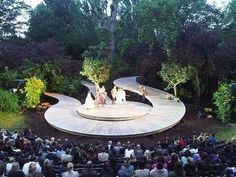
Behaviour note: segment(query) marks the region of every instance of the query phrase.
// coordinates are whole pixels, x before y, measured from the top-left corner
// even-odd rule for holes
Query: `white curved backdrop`
[[[132,120],[124,121],[101,121],[88,119],[81,116],[76,113],[77,108],[82,105],[79,101],[73,98],[64,95],[53,93],[46,93],[46,95],[56,98],[59,102],[48,109],[45,113],[45,118],[48,123],[55,128],[65,132],[75,134],[87,136],[98,136],[111,137],[116,136],[120,137],[125,136],[142,136],[159,132],[166,130],[174,126],[180,122],[184,115],[186,110],[184,105],[181,101],[167,100],[164,97],[168,94],[165,92],[151,87],[145,86],[147,90],[147,94],[146,98],[152,103],[153,109],[146,115],[141,118]],[[140,94],[139,89],[140,84],[136,82],[137,77],[136,76],[132,77],[127,77],[118,79],[113,82],[115,86],[122,88],[126,90]],[[93,94],[95,90],[93,85],[86,82],[82,83],[89,88]]]

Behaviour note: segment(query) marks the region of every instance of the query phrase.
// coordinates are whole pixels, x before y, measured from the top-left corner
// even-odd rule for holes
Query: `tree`
[[[91,58],[85,58],[84,62],[83,63],[81,75],[85,76],[96,85],[97,88],[101,82],[102,83],[108,80],[110,75],[110,66],[108,62],[104,60],[95,59]]]
[[[97,16],[98,22],[98,27],[99,29],[103,29],[109,32],[110,38],[109,36],[108,55],[108,60],[111,61],[114,59],[115,55],[116,42],[115,35],[116,30],[118,21],[117,20],[119,4],[122,1],[120,0],[113,0],[111,1],[110,10],[110,17],[107,12],[108,8],[108,6],[107,8],[108,2],[105,0],[99,1],[93,0],[89,0],[90,7],[92,8],[92,13]]]
[[[123,1],[118,13],[119,18],[115,34],[116,40],[116,55],[122,58],[122,59],[126,59],[129,52],[133,53],[132,52],[130,49],[134,48],[135,45],[139,45],[140,41],[139,43],[137,36],[138,36],[138,31],[137,26],[135,23],[134,16],[135,18],[135,13],[134,9],[137,3],[137,1],[135,0],[132,2],[128,0],[127,1]],[[134,53],[140,56],[140,54],[137,54],[137,52]],[[130,57],[128,57],[129,59],[130,61]]]
[[[207,23],[212,27],[219,23],[220,20],[219,15],[219,11],[212,6],[211,6],[204,0],[197,0],[199,1],[191,0],[148,0],[140,0],[137,4],[134,9],[135,13],[134,17],[135,25],[137,26],[138,34],[137,39],[149,45],[151,52],[157,44],[161,45],[165,50],[169,57],[172,55],[172,51],[175,47],[176,41],[178,37],[180,32],[187,22],[198,22],[203,21]]]
[[[171,61],[171,62],[163,64],[162,63],[162,67],[159,73],[158,73],[162,79],[166,82],[168,83],[167,88],[173,88],[174,90],[174,94],[176,98],[177,96],[177,86],[182,83],[185,83],[189,78],[190,80],[191,74],[191,66],[184,67],[179,64],[174,62],[175,61]]]
[[[197,98],[196,100],[196,104],[199,104],[201,95],[204,91],[206,87],[206,84],[203,80],[203,79],[199,74],[198,68],[194,67],[192,67],[193,74],[192,75],[192,82],[194,87],[193,88],[196,93]]]
[[[40,102],[40,98],[41,94],[45,91],[46,88],[44,83],[39,79],[36,77],[34,76],[27,79],[26,80],[26,84],[25,88],[26,96],[25,104],[27,108],[35,108]]]
[[[217,86],[217,81],[210,84],[208,84],[210,80],[213,81],[219,79],[216,77],[222,77],[227,73],[228,63],[229,59],[222,54],[222,50],[224,47],[225,43],[222,42],[222,31],[219,26],[213,27],[215,28],[210,27],[208,23],[202,22],[191,22],[186,22],[186,23],[179,35],[177,39],[176,45],[173,54],[178,62],[184,65],[189,65],[193,66],[193,77],[191,78],[193,86],[193,90],[195,91],[197,99],[195,100],[197,105],[200,101],[201,96],[205,91],[209,91],[209,93],[212,93],[213,88]],[[218,57],[216,53],[221,53],[222,56]],[[224,67],[221,66],[224,61]],[[214,21],[212,19],[212,24]]]
[[[18,32],[19,34],[21,29],[22,31],[25,26],[23,26],[27,23],[19,20],[18,17],[24,17],[28,12],[30,8],[29,6],[24,3],[24,0],[0,0],[0,38],[7,38],[5,37],[16,35]]]
[[[98,0],[85,0],[84,3],[88,5],[90,7],[92,14],[96,17],[97,25],[98,29],[105,35],[103,36],[109,36],[104,40],[107,42],[108,46],[108,54],[107,59],[112,62],[115,58],[117,53],[117,30],[120,22],[122,22],[122,18],[124,14],[127,14],[127,11],[130,15],[133,11],[133,7],[137,2],[137,0],[112,0],[110,1],[110,5],[108,8],[108,1],[106,0],[96,1]],[[128,19],[125,23],[129,23]],[[129,29],[130,33],[133,30]]]
[[[95,28],[96,22],[86,8],[86,6],[83,6],[81,1],[69,0],[56,0],[52,1],[50,0],[46,0],[40,4],[32,11],[30,20],[29,31],[27,35],[32,40],[40,42],[50,38],[58,42],[60,45],[65,47],[66,54],[71,56],[77,59],[81,58],[81,55],[85,49],[86,49],[91,45],[97,44],[98,38],[97,33]]]
[[[35,63],[39,63],[48,62],[57,63],[61,60],[65,60],[69,58],[69,57],[65,55],[65,51],[55,40],[49,39],[45,40],[41,42],[36,42],[23,40],[23,41],[19,39],[18,41],[10,41],[10,40],[3,42],[1,47],[0,48],[0,60],[6,65],[10,67],[18,68],[22,63],[25,59],[29,59],[33,61]]]
[[[229,34],[230,32],[232,37],[233,36],[236,40],[236,27],[235,29],[236,25],[236,0],[231,0],[231,1],[228,5],[225,11],[224,12],[225,15],[224,24]]]

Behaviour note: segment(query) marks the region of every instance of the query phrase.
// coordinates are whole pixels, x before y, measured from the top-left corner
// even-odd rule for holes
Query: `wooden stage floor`
[[[78,114],[77,111],[82,106],[80,102],[74,98],[59,94],[55,93],[46,93],[47,95],[55,98],[59,100],[59,102],[48,109],[45,113],[45,118],[48,123],[52,126],[57,129],[68,133],[86,136],[114,137],[122,137],[143,136],[163,131],[168,129],[174,126],[180,122],[184,115],[186,110],[184,105],[181,101],[167,100],[166,96],[168,93],[151,87],[145,86],[147,90],[147,94],[146,98],[153,104],[151,108],[147,106],[148,110],[145,114],[134,119],[124,120],[119,121],[119,120],[112,121],[110,120],[98,120],[84,117]],[[139,89],[140,84],[136,82],[136,76],[132,77],[127,77],[118,79],[113,82],[117,87],[133,92],[140,94]],[[130,115],[137,114],[137,108],[134,107],[126,108]],[[88,87],[90,91],[94,94],[95,90],[94,86],[87,82],[82,83]],[[114,116],[116,116],[119,118],[114,110]],[[108,117],[111,117],[111,112]],[[122,112],[120,116],[122,118]]]

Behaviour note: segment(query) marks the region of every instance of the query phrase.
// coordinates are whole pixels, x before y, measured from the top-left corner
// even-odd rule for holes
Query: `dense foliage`
[[[51,83],[50,90],[54,91],[58,93],[67,94],[71,96],[74,94],[76,94],[78,92],[80,81],[80,79],[66,76],[62,75],[57,75],[59,76],[55,76],[52,81],[54,81]]]
[[[45,85],[41,80],[34,76],[27,79],[26,80],[25,93],[26,91],[25,102],[25,106],[28,108],[35,108],[40,102],[40,97],[45,90]]]
[[[0,74],[0,87],[4,88],[5,89],[10,89],[14,87],[16,85],[13,82],[15,78],[16,80],[19,74],[16,70],[10,69],[7,67],[5,67],[1,69]]]
[[[5,90],[0,89],[0,111],[5,112],[19,112],[20,110],[19,101],[17,95]]]
[[[232,96],[230,88],[228,84],[222,83],[224,84],[220,84],[218,89],[214,94],[214,104],[216,105],[217,109],[217,114],[218,118],[224,122],[226,122],[230,121],[231,117],[232,109]]]
[[[63,46],[64,45],[66,53],[74,57],[80,57],[81,53],[91,45],[96,44],[97,40],[97,34],[95,31],[95,25],[96,23],[90,13],[90,10],[79,1],[71,0],[54,0],[56,1],[45,0],[44,2],[37,6],[35,10],[31,14],[29,30],[28,36],[35,41],[42,41],[50,38],[55,40]]]

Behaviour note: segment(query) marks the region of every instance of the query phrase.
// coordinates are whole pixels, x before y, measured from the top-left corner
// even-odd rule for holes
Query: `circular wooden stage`
[[[77,110],[77,112],[80,116],[91,119],[95,120],[106,121],[126,121],[135,119],[140,118],[148,114],[152,109],[152,107],[146,104],[135,102],[127,101],[127,104],[117,104],[115,105],[111,104],[107,104],[103,106],[99,106],[94,108],[95,109],[88,109],[84,108],[84,105],[80,106]]]
[[[46,93],[46,95],[53,97],[59,100],[59,102],[48,109],[45,113],[45,119],[50,125],[57,129],[68,133],[86,136],[120,137],[135,136],[143,136],[163,131],[168,129],[174,126],[180,122],[184,115],[186,110],[184,105],[181,101],[167,100],[165,96],[169,93],[150,87],[146,86],[147,92],[146,98],[152,103],[152,106],[137,102],[127,102],[127,105],[111,105],[110,101],[103,107],[99,107],[93,110],[85,110],[79,101],[71,97],[55,93]],[[135,81],[137,77],[129,77],[117,79],[113,83],[119,88],[140,94],[139,89],[140,84]],[[93,84],[86,82],[82,83],[88,87],[90,91],[94,94],[95,88]]]

